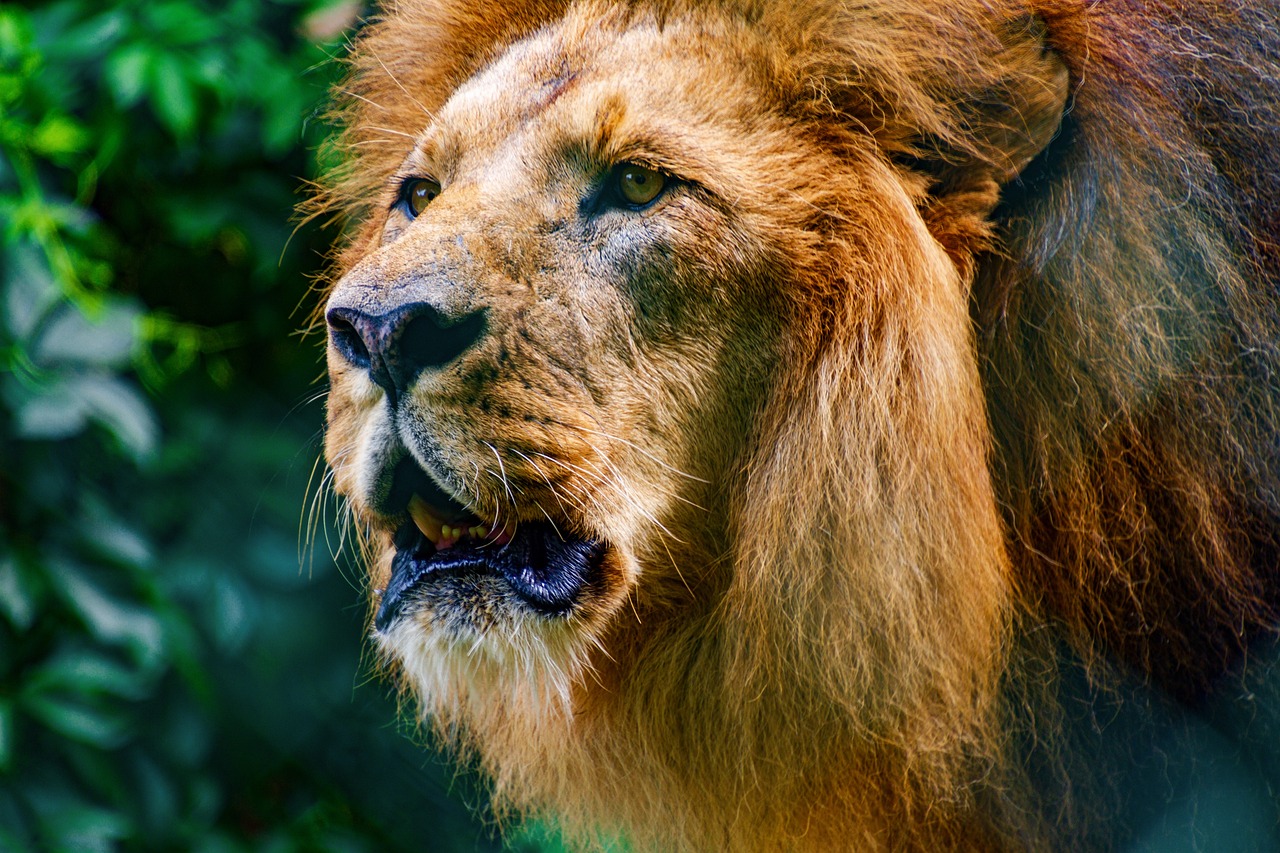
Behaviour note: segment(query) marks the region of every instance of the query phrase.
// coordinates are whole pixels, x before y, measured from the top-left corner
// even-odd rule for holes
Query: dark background
[[[501,849],[494,833],[467,811],[485,796],[475,780],[428,750],[367,658],[363,583],[350,547],[342,548],[338,504],[322,487],[323,336],[301,333],[316,297],[308,291],[337,232],[317,225],[298,227],[292,210],[318,172],[328,88],[342,75],[340,58],[366,7],[332,0],[54,0],[0,5],[0,850],[461,851]],[[557,849],[535,828],[508,840],[509,849]]]

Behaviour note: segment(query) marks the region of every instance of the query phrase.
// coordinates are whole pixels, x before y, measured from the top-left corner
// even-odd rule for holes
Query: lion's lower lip
[[[518,597],[533,610],[548,616],[560,616],[569,613],[596,574],[605,546],[595,541],[562,537],[552,525],[544,522],[520,524],[509,542],[501,546],[478,541],[463,541],[447,549],[437,551],[410,523],[397,532],[391,577],[382,597],[375,620],[376,630],[386,632],[426,587],[451,577],[494,576],[504,579]]]

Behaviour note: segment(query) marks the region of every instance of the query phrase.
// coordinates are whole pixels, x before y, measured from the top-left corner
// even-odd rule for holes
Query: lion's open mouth
[[[386,631],[407,608],[427,594],[429,589],[452,578],[491,576],[503,578],[517,597],[532,609],[549,617],[568,614],[597,573],[605,546],[594,540],[572,537],[550,522],[486,523],[455,501],[426,476],[410,458],[403,459],[395,469],[390,501],[403,507],[409,518],[395,532],[391,577],[383,594],[374,623],[378,631]]]

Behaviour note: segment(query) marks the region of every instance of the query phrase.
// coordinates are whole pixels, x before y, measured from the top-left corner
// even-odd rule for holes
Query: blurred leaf
[[[144,819],[144,829],[150,830],[150,835],[162,837],[176,826],[179,812],[179,792],[175,780],[168,777],[157,763],[142,755],[133,762],[131,799],[137,802]]]
[[[141,309],[134,303],[120,299],[110,299],[96,315],[91,319],[73,305],[65,305],[44,329],[34,349],[33,355],[38,362],[45,364],[78,364],[105,367],[124,367],[130,360],[138,337]]]
[[[149,678],[139,671],[127,667],[103,653],[88,648],[65,647],[35,670],[24,683],[24,694],[51,694],[58,693],[91,695],[106,694],[120,698],[138,700],[146,697]]]
[[[128,24],[123,10],[109,9],[91,18],[58,34],[57,38],[49,41],[47,47],[52,56],[77,61],[81,61],[105,55],[113,46]]]
[[[7,64],[16,63],[21,56],[28,53],[33,39],[29,20],[24,10],[0,7],[0,62]]]
[[[80,536],[85,539],[87,548],[111,561],[137,568],[149,566],[154,560],[153,548],[147,539],[132,526],[111,516],[104,507],[95,507],[92,512],[87,512],[78,524]]]
[[[147,21],[152,31],[163,33],[164,41],[170,44],[184,46],[199,45],[218,38],[219,32],[215,23],[205,12],[201,5],[194,3],[167,2],[169,3],[151,3],[145,10]]]
[[[136,388],[120,379],[103,376],[85,376],[76,378],[71,384],[74,392],[85,402],[87,414],[116,436],[135,459],[140,460],[153,455],[158,437],[158,426],[149,404]]]
[[[6,269],[4,303],[6,309],[4,320],[9,331],[19,340],[26,339],[33,331],[36,325],[59,299],[60,294],[44,258],[37,247],[26,241],[8,247],[3,256]]]
[[[0,774],[8,771],[12,762],[15,747],[14,740],[14,706],[12,701],[0,696]]]
[[[271,93],[264,104],[262,134],[264,143],[269,153],[276,156],[299,142],[301,138],[302,123],[307,114],[308,100],[307,93],[300,90],[282,75],[278,79],[264,81],[263,91]]]
[[[70,607],[81,616],[95,637],[109,644],[124,644],[136,652],[144,662],[157,658],[162,652],[163,629],[155,614],[111,595],[89,579],[83,570],[66,559],[56,559],[50,562],[51,578],[63,594]]]
[[[86,426],[89,409],[88,402],[76,394],[73,385],[64,381],[58,381],[40,390],[37,395],[21,403],[16,413],[17,434],[22,438],[52,440],[64,439],[80,433]]]
[[[82,151],[88,143],[90,137],[85,129],[66,116],[52,115],[45,118],[37,127],[31,137],[29,144],[33,151],[57,162],[64,162],[68,156]]]
[[[118,105],[126,108],[135,105],[144,94],[152,63],[152,51],[145,43],[133,43],[107,57],[105,68],[106,80]]]
[[[64,737],[102,749],[113,749],[123,744],[129,736],[129,720],[121,712],[91,706],[74,698],[50,694],[34,693],[22,696],[22,706],[26,712],[46,726]]]
[[[233,577],[222,575],[215,578],[213,583],[212,614],[211,626],[216,640],[221,648],[230,655],[241,650],[250,637],[253,624],[250,600],[243,585]]]
[[[28,630],[34,622],[37,605],[37,596],[33,583],[27,578],[21,564],[9,554],[0,559],[0,609],[11,624],[20,632]]]
[[[80,374],[54,380],[42,386],[20,403],[17,413],[17,433],[24,438],[51,440],[64,439],[83,431],[87,418],[96,421],[113,434],[136,461],[152,456],[158,437],[158,427],[153,413],[145,398],[131,385],[123,380],[107,374]]]
[[[188,140],[194,132],[197,114],[196,93],[187,78],[182,64],[171,55],[156,55],[150,66],[150,88],[157,115],[174,136],[181,140]]]
[[[118,813],[91,806],[65,805],[63,807],[42,816],[41,822],[42,836],[49,849],[57,851],[109,851],[116,845],[112,843],[127,836],[129,829],[129,821]]]

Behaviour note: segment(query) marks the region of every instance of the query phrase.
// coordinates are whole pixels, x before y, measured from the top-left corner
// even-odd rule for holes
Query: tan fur
[[[499,809],[553,813],[580,844],[620,830],[641,850],[983,849],[1052,846],[1083,838],[1093,803],[1038,814],[1012,742],[1021,703],[1051,701],[1055,650],[1036,639],[1050,625],[1101,672],[1118,659],[1191,702],[1275,621],[1277,517],[1276,247],[1260,237],[1278,216],[1247,161],[1248,137],[1217,127],[1218,142],[1185,123],[1150,44],[1253,28],[1234,6],[1167,8],[1162,18],[1069,2],[529,2],[398,0],[358,43],[347,94],[346,166],[319,204],[350,215],[354,231],[336,265],[336,294],[371,308],[405,287],[459,311],[489,309],[489,332],[454,365],[417,381],[409,429],[431,444],[455,494],[487,518],[542,519],[609,543],[603,574],[588,601],[562,620],[525,613],[495,577],[469,599],[426,606],[379,638],[380,647],[441,733],[491,773]],[[387,583],[391,525],[368,502],[391,426],[380,389],[332,353],[327,451],[337,486],[371,530],[373,588]],[[638,161],[688,182],[652,209],[583,226],[580,199],[610,164]],[[1275,80],[1260,52],[1228,75],[1261,115],[1278,116]],[[416,221],[389,210],[400,177],[438,177],[445,190]],[[1203,70],[1202,97],[1228,89]]]

